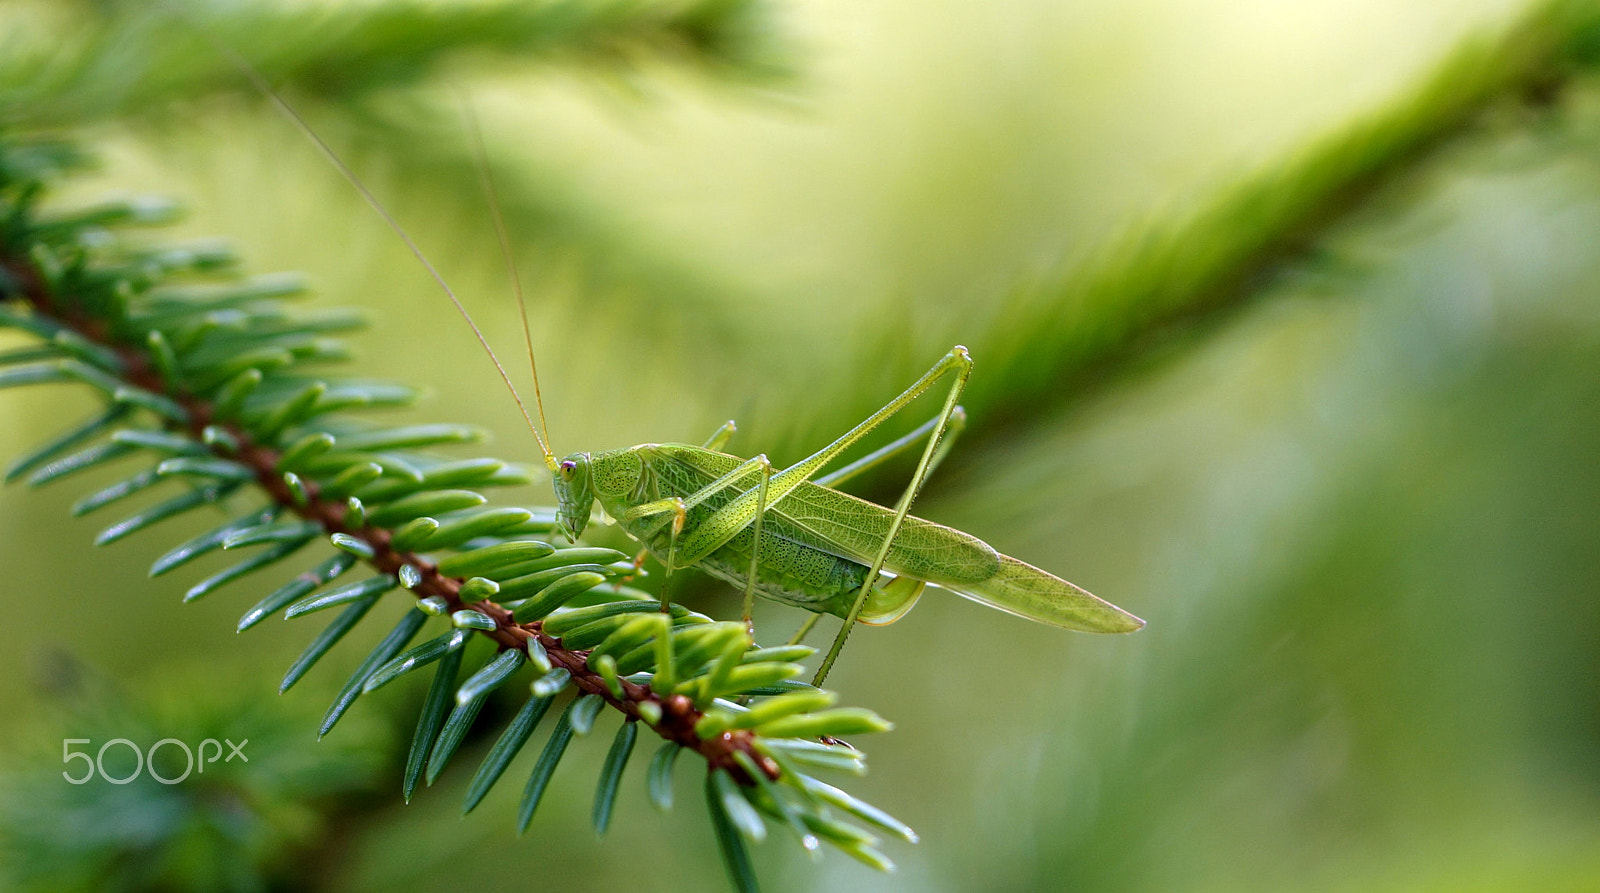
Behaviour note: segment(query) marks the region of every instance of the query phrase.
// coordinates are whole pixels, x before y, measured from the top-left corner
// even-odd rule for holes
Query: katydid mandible
[[[694,566],[745,589],[745,620],[754,595],[845,619],[813,683],[823,682],[855,623],[887,624],[905,615],[929,584],[1018,616],[1062,628],[1103,633],[1128,633],[1144,627],[1141,619],[1052,574],[1001,553],[970,534],[909,515],[909,507],[964,419],[958,400],[973,366],[965,347],[957,346],[904,392],[823,449],[776,473],[764,455],[747,460],[719,451],[734,431],[729,422],[703,446],[663,442],[595,453],[577,452],[558,461],[549,447],[523,292],[517,278],[476,121],[469,118],[486,193],[520,307],[540,422],[537,426],[491,346],[457,296],[409,235],[347,165],[247,62],[228,51],[245,74],[318,148],[406,245],[470,326],[522,413],[552,474],[561,529],[572,540],[583,533],[595,502],[671,571]],[[939,416],[917,431],[829,476],[813,479],[832,461],[947,375],[955,376]],[[911,481],[892,510],[829,487],[909,447],[926,432],[927,441]]]

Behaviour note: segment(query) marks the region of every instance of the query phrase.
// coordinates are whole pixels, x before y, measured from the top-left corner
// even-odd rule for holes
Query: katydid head
[[[554,490],[558,501],[558,522],[561,530],[569,539],[575,541],[585,529],[595,497],[591,484],[591,457],[589,453],[573,453],[556,464],[552,478]]]

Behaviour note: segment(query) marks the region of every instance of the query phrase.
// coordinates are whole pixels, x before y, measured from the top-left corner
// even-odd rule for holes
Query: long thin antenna
[[[243,56],[201,28],[202,36],[220,53],[229,59],[251,81],[255,88],[267,98],[309,139],[401,240],[443,291],[470,328],[495,367],[541,447],[547,466],[554,469],[556,464],[552,452],[501,362],[480,329],[453,290],[420,248],[387,209],[333,150]]]
[[[556,466],[553,452],[539,431],[549,432],[544,410],[524,291],[500,205],[479,120],[468,96],[463,92],[461,96],[462,108],[473,143],[482,189],[490,209],[501,251],[516,298],[535,394],[540,426],[533,432],[539,440],[547,465],[553,470]]]

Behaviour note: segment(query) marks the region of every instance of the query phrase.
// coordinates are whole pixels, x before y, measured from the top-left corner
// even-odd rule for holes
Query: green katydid
[[[820,451],[777,473],[763,455],[747,461],[718,450],[733,429],[728,424],[705,445],[649,444],[597,453],[575,453],[552,465],[561,526],[570,539],[582,534],[594,501],[670,569],[692,565],[746,589],[746,617],[751,593],[815,612],[835,614],[846,621],[818,675],[824,678],[855,621],[884,625],[910,610],[928,583],[1027,619],[1065,628],[1104,633],[1131,632],[1144,626],[1140,619],[1066,581],[998,551],[970,534],[908,515],[909,505],[939,457],[940,440],[960,411],[956,402],[972,365],[966,350],[958,346],[898,397]],[[828,487],[907,445],[904,438],[820,483],[809,480],[844,451],[949,373],[956,376],[912,479],[893,510]]]
[[[1144,627],[1141,619],[1052,574],[1001,553],[970,534],[909,515],[909,506],[965,418],[957,402],[973,366],[966,349],[958,345],[905,391],[828,446],[792,466],[775,472],[764,454],[748,460],[720,451],[734,431],[730,422],[703,446],[667,442],[556,458],[542,432],[546,428],[535,366],[533,376],[540,425],[536,425],[501,363],[458,297],[398,222],[309,125],[241,59],[229,53],[263,93],[302,130],[406,244],[469,325],[517,403],[552,474],[561,529],[573,541],[583,533],[595,502],[665,565],[669,579],[675,568],[696,567],[745,589],[745,621],[755,594],[814,612],[834,614],[845,620],[815,678],[821,685],[855,623],[886,624],[904,615],[930,584],[1024,618],[1064,628],[1103,633],[1132,632]],[[812,480],[833,460],[947,375],[955,376],[939,416],[904,438],[832,474]],[[924,434],[927,441],[909,485],[892,509],[844,493],[830,486],[909,447]],[[484,184],[503,251],[510,262],[509,241],[494,195],[475,120],[472,125]],[[533,355],[522,288],[515,284],[531,367]]]

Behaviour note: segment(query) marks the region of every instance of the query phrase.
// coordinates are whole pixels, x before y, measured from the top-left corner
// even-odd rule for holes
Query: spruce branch
[[[544,620],[518,623],[513,611],[488,598],[467,602],[461,595],[466,579],[441,574],[437,564],[412,551],[395,548],[393,530],[369,523],[351,524],[352,504],[325,496],[321,484],[308,480],[297,485],[281,470],[284,451],[257,441],[255,433],[236,420],[220,420],[214,402],[183,388],[170,395],[182,412],[168,415],[166,430],[205,444],[210,455],[248,470],[250,478],[280,510],[310,521],[318,531],[380,573],[398,579],[404,572],[416,581],[407,588],[420,600],[435,599],[434,611],[442,614],[473,613],[489,619],[491,625],[474,630],[495,642],[499,650],[523,651],[535,639],[552,666],[564,669],[575,687],[601,698],[632,719],[656,717],[646,723],[665,739],[702,754],[711,766],[745,775],[734,753],[752,753],[752,734],[744,729],[702,739],[694,728],[706,715],[681,694],[662,697],[648,687],[620,678],[614,686],[589,666],[591,649],[571,649],[543,632]],[[53,294],[34,261],[13,255],[0,255],[0,268],[17,286],[15,296],[39,319],[60,322],[55,338],[69,331],[111,352],[126,384],[158,396],[169,389],[149,352],[116,339],[108,324]],[[764,757],[759,764],[768,778],[777,778],[777,766]],[[226,545],[250,545],[236,536]],[[219,429],[229,436],[220,442],[215,433]]]
[[[147,507],[106,529],[96,542],[109,543],[188,511],[254,491],[265,503],[165,553],[151,569],[159,575],[214,552],[254,547],[251,557],[190,587],[186,601],[202,597],[323,540],[339,552],[269,595],[242,617],[240,631],[279,611],[291,618],[341,608],[290,669],[281,688],[289,688],[362,620],[386,592],[407,589],[417,601],[345,682],[318,731],[325,736],[361,695],[429,664],[438,664],[405,773],[404,792],[442,772],[490,693],[527,668],[535,669],[528,701],[479,770],[468,792],[468,811],[495,782],[559,693],[576,690],[525,791],[520,821],[525,827],[571,734],[588,732],[600,710],[615,711],[624,721],[602,774],[593,820],[603,831],[639,726],[706,760],[710,806],[736,887],[754,888],[740,840],[763,838],[768,819],[790,829],[808,850],[824,840],[876,869],[891,867],[869,833],[838,818],[841,812],[912,841],[905,825],[807,774],[812,767],[861,772],[861,754],[834,739],[890,728],[871,711],[834,707],[835,695],[792,680],[813,649],[799,646],[759,648],[743,622],[719,622],[624,585],[620,578],[637,570],[614,550],[583,546],[561,549],[533,537],[554,530],[553,510],[490,507],[478,489],[530,482],[529,471],[495,459],[448,460],[431,448],[474,441],[479,432],[459,425],[377,426],[357,420],[355,409],[409,402],[408,388],[308,373],[307,366],[344,360],[343,344],[327,336],[356,324],[348,315],[295,316],[282,303],[300,287],[285,277],[225,278],[233,259],[215,248],[131,247],[120,231],[170,220],[173,208],[157,201],[125,201],[72,212],[51,212],[40,204],[47,184],[78,159],[69,148],[0,136],[0,325],[33,335],[34,346],[0,355],[0,387],[55,383],[85,383],[107,398],[107,410],[15,463],[6,475],[40,485],[125,457],[154,454],[155,465],[79,501],[78,513],[97,511],[171,480],[185,485],[179,495]],[[461,680],[462,650],[472,635],[493,641],[495,656]],[[359,563],[375,572],[366,580],[325,588]],[[434,638],[408,648],[432,617],[450,625]],[[670,779],[652,770],[652,798],[670,801]]]

